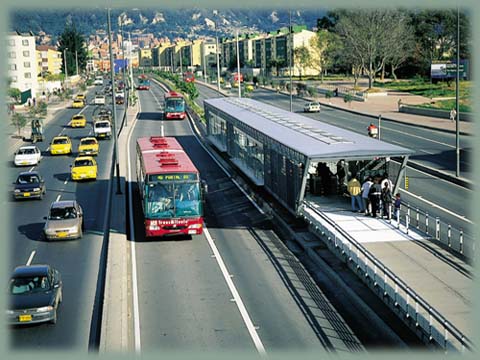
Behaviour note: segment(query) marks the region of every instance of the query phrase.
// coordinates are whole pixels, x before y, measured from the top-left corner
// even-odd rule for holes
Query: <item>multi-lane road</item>
[[[366,315],[356,311],[334,308],[328,294],[338,298],[346,298],[339,289],[320,288],[299,260],[292,254],[274,231],[270,222],[232,181],[228,172],[217,163],[197,138],[188,120],[163,122],[165,135],[176,137],[197,166],[209,189],[205,213],[206,230],[203,235],[192,238],[174,238],[163,241],[145,241],[142,215],[135,178],[131,179],[134,237],[128,239],[135,258],[128,261],[135,267],[128,277],[135,277],[130,294],[136,298],[129,302],[129,312],[136,324],[134,334],[142,351],[167,350],[195,350],[206,351],[241,350],[252,354],[284,350],[357,351],[372,343],[396,346],[403,343],[397,335],[387,338],[384,328],[365,322]],[[100,141],[99,173],[96,181],[81,183],[72,182],[68,173],[80,138],[91,134],[93,106],[89,105],[83,111],[89,121],[86,129],[72,129],[66,126],[72,115],[79,111],[71,109],[62,110],[45,128],[46,141],[38,144],[45,157],[36,168],[46,178],[47,194],[42,201],[9,201],[11,234],[10,267],[27,263],[48,263],[59,269],[63,276],[64,294],[57,325],[44,324],[10,329],[12,349],[28,349],[35,348],[87,350],[92,336],[93,311],[98,278],[103,237],[108,184],[114,141]],[[58,199],[77,199],[84,209],[86,230],[81,240],[45,242],[40,234],[51,202]],[[124,129],[123,136],[127,136],[127,150],[131,165],[135,166],[135,140],[139,137],[161,134],[161,112],[164,89],[153,82],[151,90],[139,92],[141,110],[135,123]],[[74,155],[50,157],[47,143],[58,134],[68,135],[73,139]],[[286,100],[277,101],[274,94],[255,90],[255,96],[280,106],[287,104]],[[199,85],[201,95],[200,99],[219,96],[214,90]],[[12,183],[20,170],[11,165],[8,178]],[[334,112],[322,111],[321,116],[334,124]],[[118,106],[117,115],[120,119],[125,108]],[[298,111],[304,102],[296,102],[295,106]],[[131,303],[139,304],[135,309],[130,308]],[[129,171],[135,177],[135,168]]]

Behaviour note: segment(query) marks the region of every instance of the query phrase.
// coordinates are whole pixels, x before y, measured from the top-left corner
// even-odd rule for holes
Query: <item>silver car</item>
[[[49,216],[44,218],[46,221],[44,228],[44,235],[47,240],[62,239],[72,239],[81,238],[84,230],[83,211],[81,207],[76,200],[67,200],[63,201],[56,201],[51,204]]]

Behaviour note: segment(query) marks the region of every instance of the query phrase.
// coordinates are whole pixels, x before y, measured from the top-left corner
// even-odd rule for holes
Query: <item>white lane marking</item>
[[[60,200],[61,196],[61,194],[59,194],[56,199],[55,201],[58,202]]]
[[[31,263],[36,252],[37,251],[33,250],[30,255],[28,261],[27,260],[26,266],[30,266]]]
[[[253,323],[239,294],[225,265],[219,251],[216,247],[212,238],[207,228],[204,226],[204,233],[214,254],[214,256],[221,270],[225,280],[232,294],[243,319],[257,350],[261,356],[266,356],[266,351]],[[199,140],[195,131],[191,128],[191,124],[189,121],[189,125],[197,141],[225,173],[226,175],[230,177],[232,181],[245,195],[254,206],[258,209],[260,213],[264,214],[263,210],[253,200],[228,173],[228,172],[216,159]],[[193,126],[196,126],[192,120]]]
[[[68,177],[64,182],[64,184],[67,184],[68,182]]]
[[[131,250],[132,276],[133,317],[134,327],[134,342],[135,352],[139,354],[141,351],[141,341],[139,309],[138,296],[137,266],[136,261],[136,254],[134,232],[133,214],[132,183],[130,153],[130,146],[129,146],[136,122],[133,126],[131,126],[129,135],[127,141],[127,178],[129,190],[128,192],[130,227]],[[139,112],[141,112],[141,104],[139,100]]]
[[[399,190],[412,196],[413,197],[426,203],[432,207],[437,208],[461,220],[473,225],[473,222],[461,215],[455,213],[432,202],[423,198],[423,197],[414,194],[409,192],[406,190],[400,188]]]
[[[35,166],[34,166],[28,170],[30,171],[28,172],[32,172],[35,168]]]
[[[254,343],[256,348],[260,355],[266,356],[266,351],[253,323],[243,302],[236,288],[221,256],[207,228],[204,226],[204,232],[208,242],[214,254],[214,257],[218,264],[222,272],[224,278],[233,296],[233,298],[240,312],[244,322],[247,328]]]

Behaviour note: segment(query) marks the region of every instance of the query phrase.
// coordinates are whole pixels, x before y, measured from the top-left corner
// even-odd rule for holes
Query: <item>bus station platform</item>
[[[346,248],[352,249],[352,241],[356,243],[372,256],[366,263],[370,262],[369,266],[374,268],[374,275],[362,265],[357,265],[377,283],[384,286],[391,282],[377,264],[373,265],[371,259],[375,258],[382,264],[404,284],[433,308],[450,324],[468,339],[472,339],[474,327],[472,319],[473,303],[472,292],[474,288],[473,267],[450,253],[445,249],[428,240],[420,233],[410,228],[407,234],[404,224],[399,226],[395,220],[389,220],[367,216],[362,213],[352,212],[349,199],[308,195],[304,201],[303,215],[311,222],[311,226],[319,228],[330,227],[331,232],[322,231],[334,236],[336,241],[341,241],[343,246],[337,246],[344,253]],[[403,294],[406,302],[407,313],[414,317],[414,311],[422,312],[410,296]],[[439,324],[439,337],[445,337],[450,341],[455,342],[450,331],[440,330],[443,326]],[[424,316],[427,328],[432,321],[430,316]],[[359,264],[364,262],[360,255],[356,259]],[[462,349],[462,345],[456,344],[455,349]],[[397,286],[389,291],[398,291]],[[331,228],[331,224],[335,224],[336,230]],[[414,307],[417,309],[408,309],[410,300],[410,308]],[[417,326],[423,322],[417,320]],[[387,288],[384,294],[389,293]]]

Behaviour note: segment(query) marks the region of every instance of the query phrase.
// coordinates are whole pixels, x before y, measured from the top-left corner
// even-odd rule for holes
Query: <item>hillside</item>
[[[264,32],[276,30],[289,24],[289,13],[285,10],[266,9],[244,10],[217,10],[197,9],[181,10],[147,9],[112,9],[112,30],[117,30],[121,21],[124,25],[124,30],[129,31],[137,30],[146,33],[152,33],[156,36],[166,37],[173,39],[177,37],[194,38],[204,35],[215,36],[215,20],[218,24],[219,36],[234,35],[235,29],[239,29],[239,33],[248,32]],[[71,22],[85,35],[89,35],[100,29],[107,30],[107,14],[105,10],[95,9],[88,11],[84,9],[72,9],[66,10],[57,9],[53,10],[18,11],[13,13],[10,24],[10,30],[29,31],[36,33],[42,31],[53,36],[54,39],[63,32],[66,23]],[[292,24],[305,24],[309,30],[316,25],[317,19],[325,15],[325,10],[306,9],[292,12]]]

